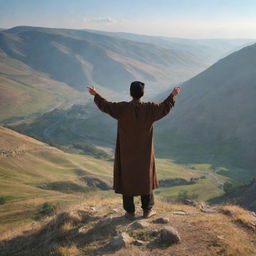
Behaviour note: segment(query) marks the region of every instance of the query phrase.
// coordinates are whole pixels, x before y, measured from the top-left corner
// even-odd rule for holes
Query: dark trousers
[[[141,208],[144,210],[142,211],[147,211],[151,210],[154,204],[154,193],[146,195],[141,195]],[[135,212],[134,197],[135,196],[127,196],[123,195],[123,208],[129,213],[133,213]]]

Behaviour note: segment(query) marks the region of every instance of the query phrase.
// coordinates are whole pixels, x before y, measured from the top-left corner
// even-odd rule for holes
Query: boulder
[[[150,226],[150,224],[144,220],[138,220],[140,221],[135,221],[131,226],[132,228],[137,229],[142,229],[146,228]]]
[[[109,245],[110,245],[111,248],[116,250],[119,249],[124,248],[122,247],[127,247],[130,243],[134,242],[134,239],[131,237],[130,237],[128,233],[124,232],[122,232],[122,233],[114,237],[112,241],[111,241]]]
[[[160,235],[160,242],[163,243],[170,245],[178,243],[181,239],[177,230],[176,230],[171,226],[167,226],[162,229],[161,228]]]

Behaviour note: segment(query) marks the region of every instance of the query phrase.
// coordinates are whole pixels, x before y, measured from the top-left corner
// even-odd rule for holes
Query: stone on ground
[[[152,222],[155,223],[160,224],[164,224],[169,223],[169,218],[167,217],[161,217],[156,219]]]
[[[188,213],[184,211],[175,211],[171,212],[173,215],[188,215]]]
[[[119,235],[114,237],[112,241],[109,243],[111,244],[109,244],[112,249],[119,249],[125,247],[126,247],[135,240],[131,237],[130,237],[128,233],[124,232],[120,234]]]
[[[181,239],[177,230],[176,230],[171,226],[167,226],[162,229],[161,228],[160,235],[160,242],[163,243],[170,245],[177,243],[181,240]]]
[[[144,245],[144,241],[139,240],[135,240],[131,243],[136,246],[140,246]]]
[[[135,229],[143,229],[149,227],[150,225],[147,221],[143,220],[139,220],[139,221],[134,222],[131,227]]]

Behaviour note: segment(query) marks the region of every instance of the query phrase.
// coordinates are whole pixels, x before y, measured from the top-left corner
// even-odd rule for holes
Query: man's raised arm
[[[120,105],[119,103],[115,102],[110,102],[105,99],[99,94],[98,95],[97,91],[96,91],[94,86],[89,87],[87,86],[89,93],[94,96],[94,101],[98,108],[103,112],[108,114],[117,120],[120,115],[121,111],[119,104]]]
[[[180,87],[175,87],[170,94],[163,102],[159,103],[152,103],[152,113],[153,121],[156,121],[162,118],[167,115],[174,106],[175,104],[176,99],[176,95],[178,95],[180,91]]]

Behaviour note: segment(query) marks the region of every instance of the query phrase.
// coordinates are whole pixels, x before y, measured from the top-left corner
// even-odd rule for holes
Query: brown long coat
[[[159,187],[156,170],[155,162],[153,138],[153,123],[162,118],[169,113],[175,102],[175,97],[171,93],[161,104],[150,102],[141,102],[134,100],[127,102],[109,102],[97,93],[94,98],[94,101],[100,110],[110,115],[118,121],[114,168],[114,183],[113,188],[116,193],[120,193],[129,196],[143,195],[152,193],[152,190]]]

